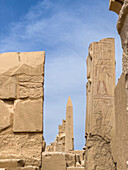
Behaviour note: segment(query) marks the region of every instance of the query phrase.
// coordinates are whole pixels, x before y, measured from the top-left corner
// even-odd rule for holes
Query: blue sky
[[[86,84],[86,58],[88,54],[88,48],[89,44],[95,41],[98,41],[104,38],[111,37],[115,38],[116,42],[116,79],[118,80],[121,74],[121,62],[122,50],[119,36],[116,29],[117,15],[114,13],[108,10],[109,0],[92,0],[94,1],[86,0],[22,0],[0,0],[0,21],[1,25],[0,30],[0,52],[10,52],[17,51],[15,52],[32,51],[46,51],[45,81],[45,91],[44,114],[44,136],[47,144],[54,141],[58,131],[58,126],[66,116],[66,106],[69,95],[72,100],[74,112],[74,125],[75,145],[75,149],[82,149],[85,143],[84,135],[85,129],[86,99],[86,94],[85,90]]]

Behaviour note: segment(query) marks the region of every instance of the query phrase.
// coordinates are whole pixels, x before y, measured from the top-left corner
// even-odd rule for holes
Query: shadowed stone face
[[[109,0],[109,10],[110,10],[117,13],[118,15],[120,11],[123,4],[124,0]]]

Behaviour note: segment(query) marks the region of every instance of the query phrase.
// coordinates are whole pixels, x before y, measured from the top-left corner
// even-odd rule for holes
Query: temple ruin
[[[109,9],[118,14],[117,30],[120,36],[123,50],[122,59],[122,74],[116,86],[115,83],[115,38],[106,38],[99,41],[91,43],[88,50],[88,54],[86,62],[87,66],[86,102],[86,108],[85,133],[86,143],[82,150],[74,150],[73,110],[73,106],[70,96],[68,99],[66,110],[66,120],[62,120],[62,125],[59,125],[58,134],[54,142],[47,146],[46,145],[43,134],[43,112],[44,90],[45,58],[45,52],[17,52],[0,54],[0,169],[3,170],[128,170],[128,156],[127,152],[128,148],[128,32],[128,0],[109,0]]]

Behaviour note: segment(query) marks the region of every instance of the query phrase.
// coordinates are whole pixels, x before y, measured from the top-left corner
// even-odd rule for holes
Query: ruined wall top
[[[119,14],[122,6],[124,2],[124,0],[109,0],[109,10],[110,10],[117,13],[118,14]]]

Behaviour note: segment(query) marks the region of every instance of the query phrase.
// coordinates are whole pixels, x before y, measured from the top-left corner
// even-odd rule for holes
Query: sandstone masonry
[[[43,87],[44,83],[44,70],[45,56],[45,52],[24,52],[22,53],[6,53],[0,54],[0,166],[1,167],[3,163],[1,161],[5,161],[11,159],[15,159],[13,160],[19,159],[24,161],[24,166],[37,166],[37,167],[41,166],[41,155],[44,142],[43,133],[43,103],[44,95],[43,91],[44,91]],[[6,168],[10,161],[7,162],[3,168]],[[18,165],[18,162],[14,163]]]

